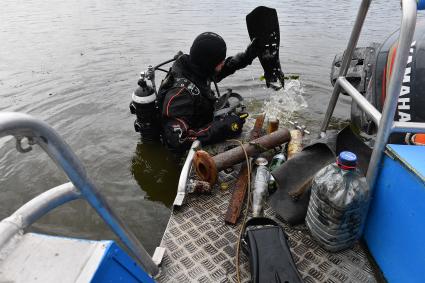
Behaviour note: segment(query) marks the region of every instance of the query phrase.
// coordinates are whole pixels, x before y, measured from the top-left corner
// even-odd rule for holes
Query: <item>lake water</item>
[[[160,147],[141,145],[139,135],[133,131],[134,116],[129,113],[130,94],[135,89],[139,73],[149,65],[169,59],[179,50],[187,52],[195,36],[204,31],[215,31],[227,41],[228,55],[244,50],[249,41],[244,17],[259,4],[277,8],[281,30],[281,62],[285,72],[299,74],[301,79],[295,85],[295,93],[309,108],[295,106],[295,116],[314,131],[319,126],[331,92],[329,77],[330,66],[335,54],[344,50],[361,0],[262,1],[186,0],[179,1],[103,0],[78,0],[74,1],[52,0],[2,0],[0,11],[0,111],[17,111],[31,114],[48,122],[68,143],[80,158],[88,173],[117,211],[151,253],[158,244],[167,223],[180,169],[172,155]],[[0,142],[0,217],[4,218],[33,197],[44,191],[67,181],[66,177],[38,146],[28,154],[17,153],[13,140],[3,138]],[[77,201],[66,205],[47,215],[33,227],[35,231],[97,239],[115,238],[102,221],[84,201]],[[359,45],[373,41],[380,42],[399,26],[401,12],[398,0],[377,0],[372,5]],[[221,89],[231,88],[249,99],[254,112],[260,111],[263,104],[277,95],[258,79],[263,72],[257,59],[252,65],[220,83]],[[345,98],[339,101],[336,111],[337,123],[348,118],[350,100]],[[281,110],[286,111],[287,102]]]

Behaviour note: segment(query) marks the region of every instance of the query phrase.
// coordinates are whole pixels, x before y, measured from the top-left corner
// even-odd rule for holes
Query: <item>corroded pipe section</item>
[[[244,150],[239,145],[237,147],[211,157],[207,152],[200,150],[196,152],[193,162],[194,168],[198,176],[203,180],[213,184],[216,182],[218,172],[241,162],[245,160]],[[243,145],[243,146],[249,157],[255,156],[267,150],[271,149],[289,141],[291,137],[289,131],[285,128],[261,137]]]

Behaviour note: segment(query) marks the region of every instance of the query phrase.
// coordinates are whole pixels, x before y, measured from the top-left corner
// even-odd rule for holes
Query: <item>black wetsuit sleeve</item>
[[[248,52],[242,52],[240,53],[239,53],[234,56],[229,57],[225,59],[224,65],[220,72],[215,76],[214,80],[217,82],[221,81],[221,80],[237,71],[237,70],[242,69],[251,64],[255,57],[249,55]]]

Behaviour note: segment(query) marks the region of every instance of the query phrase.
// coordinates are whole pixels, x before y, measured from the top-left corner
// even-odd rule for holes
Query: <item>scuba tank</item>
[[[155,71],[158,70],[168,73],[169,72],[161,68],[162,66],[172,62],[179,58],[183,54],[180,50],[173,58],[159,64],[154,67],[149,64],[147,71],[141,73],[141,77],[138,82],[139,87],[132,93],[132,100],[129,106],[131,114],[136,115],[136,119],[134,122],[134,129],[141,134],[142,143],[150,143],[160,141],[161,135],[161,115],[160,113],[161,101],[158,101],[158,97],[155,82]],[[151,85],[148,85],[147,80],[151,81]]]
[[[133,92],[132,97],[132,101],[129,106],[131,114],[133,114],[137,117],[134,123],[134,127],[135,131],[140,133],[143,143],[149,143],[160,140],[160,126],[157,108],[156,97],[156,91],[152,86],[148,85],[142,73],[142,78],[138,82],[139,87]]]

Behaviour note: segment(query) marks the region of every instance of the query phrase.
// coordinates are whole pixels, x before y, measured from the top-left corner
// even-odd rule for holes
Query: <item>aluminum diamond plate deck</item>
[[[161,271],[156,280],[160,282],[237,282],[235,262],[236,246],[239,230],[241,226],[240,220],[238,226],[229,226],[224,223],[224,218],[235,182],[234,174],[220,173],[218,184],[225,182],[229,184],[229,190],[221,191],[217,185],[211,195],[187,195],[183,207],[174,208],[160,246],[166,248],[166,253],[161,267]],[[311,237],[305,225],[294,227],[290,226],[277,217],[271,208],[267,207],[265,211],[265,215],[277,221],[284,229],[288,236],[288,241],[296,264],[301,275],[305,282],[376,282],[374,272],[365,252],[359,244],[352,249],[336,253],[329,253],[319,246]],[[241,268],[241,282],[250,282],[250,276],[248,258],[241,252],[240,264]]]

